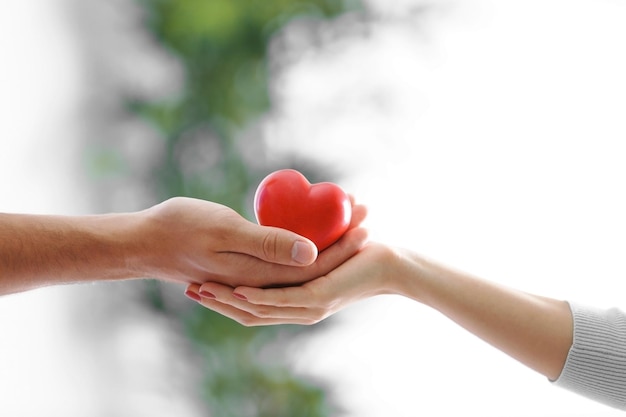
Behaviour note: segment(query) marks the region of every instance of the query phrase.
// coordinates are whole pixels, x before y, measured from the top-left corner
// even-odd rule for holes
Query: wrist
[[[397,294],[414,300],[423,304],[428,304],[428,281],[432,279],[432,263],[426,259],[415,253],[405,249],[397,249],[398,266],[395,278],[395,289]]]
[[[410,296],[414,291],[414,286],[411,281],[413,282],[416,266],[414,259],[414,254],[402,248],[376,244],[376,248],[372,254],[374,256],[370,272],[371,276],[375,277],[374,284],[377,288],[380,294],[394,294],[414,298]]]
[[[190,280],[189,271],[181,271],[181,265],[187,265],[184,257],[192,255],[189,248],[182,249],[191,234],[198,231],[181,225],[185,223],[181,213],[167,212],[167,206],[161,204],[138,212],[126,214],[123,226],[124,232],[120,242],[125,251],[125,258],[126,271],[130,278],[150,278],[177,282]],[[184,233],[179,231],[181,227]]]
[[[94,271],[93,277],[98,280],[120,280],[141,277],[141,266],[143,257],[142,253],[146,243],[142,241],[141,226],[141,219],[138,213],[116,213],[86,217],[87,224],[85,233],[89,236],[92,247],[87,246],[85,250],[90,250],[96,253],[92,260],[93,265],[99,269]]]

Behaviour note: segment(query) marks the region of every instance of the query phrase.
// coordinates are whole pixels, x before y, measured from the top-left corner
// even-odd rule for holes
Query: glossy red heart
[[[261,225],[278,227],[287,229],[306,237],[315,243],[320,252],[338,240],[347,230],[351,221],[352,210],[349,197],[338,185],[328,182],[312,184],[298,171],[290,169],[284,169],[269,174],[259,185],[256,191],[254,202],[254,209],[257,220]]]

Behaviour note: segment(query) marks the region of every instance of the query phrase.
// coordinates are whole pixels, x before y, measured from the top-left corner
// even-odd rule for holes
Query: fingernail
[[[244,295],[237,293],[233,293],[233,296],[242,300],[247,301],[247,297],[244,296]]]
[[[185,293],[186,296],[191,299],[195,301],[201,301],[201,298],[199,294],[191,290],[186,290]]]
[[[215,295],[205,290],[200,290],[200,293],[199,293],[202,297],[214,299],[217,297]]]
[[[298,263],[305,265],[311,264],[314,260],[317,255],[317,251],[313,248],[311,244],[301,241],[296,241],[292,248],[292,259]]]

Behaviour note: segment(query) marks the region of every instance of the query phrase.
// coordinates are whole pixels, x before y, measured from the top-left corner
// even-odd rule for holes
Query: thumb
[[[317,248],[313,242],[308,239],[288,230],[276,227],[262,226],[249,222],[244,231],[244,235],[242,241],[247,242],[240,248],[246,253],[268,262],[287,265],[305,266],[311,264],[316,260],[318,252]]]

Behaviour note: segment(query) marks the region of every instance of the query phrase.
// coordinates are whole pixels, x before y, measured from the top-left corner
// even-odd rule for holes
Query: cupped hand
[[[258,288],[247,286],[233,288],[213,282],[209,282],[202,285],[191,285],[189,290],[201,295],[200,303],[204,306],[225,315],[246,326],[254,326],[284,324],[297,324],[308,325],[317,323],[354,302],[380,294],[396,293],[392,280],[395,275],[394,269],[397,264],[398,256],[394,249],[379,243],[369,242],[357,254],[329,273],[301,285],[277,288]]]
[[[315,245],[309,240],[287,230],[258,225],[245,219],[232,209],[222,205],[202,200],[177,197],[139,213],[142,219],[137,238],[139,250],[131,251],[142,254],[131,261],[138,274],[175,282],[200,284],[210,281],[234,287],[243,285],[257,287],[302,283],[327,273],[352,256],[363,246],[367,237],[366,231],[357,227],[366,217],[365,206],[353,205],[353,229],[338,242],[318,255]]]

